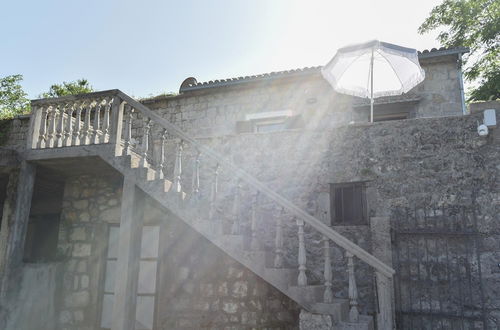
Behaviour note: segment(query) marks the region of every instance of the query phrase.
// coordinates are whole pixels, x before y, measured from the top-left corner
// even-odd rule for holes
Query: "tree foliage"
[[[45,98],[61,97],[61,96],[82,94],[87,93],[93,92],[94,90],[90,83],[85,79],[80,79],[70,82],[64,82],[61,84],[54,84],[50,87],[49,91],[41,94],[40,97]]]
[[[468,81],[477,83],[470,92],[469,100],[487,100],[500,98],[500,1],[496,0],[445,0],[441,4],[433,8],[429,15],[418,29],[419,33],[422,34],[436,29],[440,30],[438,37],[439,42],[446,47],[453,47],[464,46],[470,48],[470,53],[464,56],[465,69],[464,74]]]
[[[16,115],[30,112],[30,104],[26,94],[20,84],[23,79],[23,75],[9,75],[0,79],[0,120],[3,119],[11,118]]]

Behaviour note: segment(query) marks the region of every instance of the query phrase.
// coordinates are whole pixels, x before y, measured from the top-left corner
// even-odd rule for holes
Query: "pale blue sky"
[[[420,50],[438,46],[435,34],[419,36],[416,29],[439,0],[408,1],[404,0],[351,0],[347,1],[251,0],[176,1],[146,0],[141,1],[123,0],[52,0],[42,1],[4,0],[0,6],[0,76],[24,74],[23,87],[32,99],[55,83],[85,78],[98,90],[117,88],[133,96],[142,97],[177,90],[186,77],[193,76],[202,81],[326,64],[340,46],[376,38]]]

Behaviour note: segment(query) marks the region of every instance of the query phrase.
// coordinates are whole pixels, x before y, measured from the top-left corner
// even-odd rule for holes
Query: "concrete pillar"
[[[121,212],[119,242],[119,250],[116,271],[114,301],[112,319],[112,330],[133,330],[135,327],[135,313],[140,254],[143,221],[142,194],[131,179],[126,177],[124,180],[121,207]]]
[[[22,274],[21,270],[27,226],[29,221],[29,217],[36,172],[36,166],[23,160],[19,170],[15,170],[10,172],[6,198],[3,209],[1,234],[0,235],[0,328],[3,329],[7,328],[7,322],[13,308],[15,308],[15,301],[20,288]]]
[[[6,202],[4,206],[4,211],[2,223],[2,233],[5,227],[5,234],[1,234],[5,241],[1,243],[4,247],[2,258],[2,287],[1,296],[3,300],[12,288],[9,283],[14,283],[19,282],[12,277],[21,273],[16,271],[22,264],[27,226],[28,225],[36,172],[36,165],[23,161],[21,164],[19,173],[16,179],[16,172],[9,176],[9,187],[11,187],[11,180],[17,181],[17,190],[9,189]]]

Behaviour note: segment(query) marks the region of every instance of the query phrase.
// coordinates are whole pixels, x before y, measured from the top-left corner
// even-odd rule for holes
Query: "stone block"
[[[79,292],[74,292],[69,294],[65,296],[64,301],[66,307],[71,308],[78,308],[85,307],[89,304],[90,298],[89,292],[87,291],[81,291]]]
[[[91,246],[90,244],[82,243],[77,243],[73,245],[73,249],[72,256],[75,257],[87,257],[91,255]]]

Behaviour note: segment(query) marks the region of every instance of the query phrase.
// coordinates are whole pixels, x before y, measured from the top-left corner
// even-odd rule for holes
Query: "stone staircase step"
[[[349,303],[347,299],[334,299],[332,303],[316,303],[312,305],[311,312],[319,314],[327,315],[331,315],[334,322],[337,323],[348,319],[349,309]]]
[[[359,315],[359,319],[358,322],[349,322],[343,321],[338,324],[337,328],[340,330],[373,330],[374,328],[373,316],[363,315]]]

